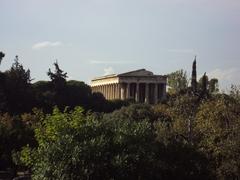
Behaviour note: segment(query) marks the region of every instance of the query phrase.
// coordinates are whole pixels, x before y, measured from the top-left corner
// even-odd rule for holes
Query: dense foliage
[[[36,138],[39,144],[38,148],[31,150],[26,150],[22,151],[22,160],[32,168],[33,174],[32,179],[173,179],[179,177],[186,179],[206,179],[211,178],[211,174],[206,166],[207,160],[203,153],[196,151],[193,146],[176,141],[173,141],[166,144],[156,138],[157,134],[153,125],[149,120],[149,116],[153,111],[150,106],[142,105],[132,105],[128,108],[124,108],[116,112],[102,116],[101,114],[94,114],[83,115],[83,108],[76,108],[74,111],[61,113],[58,109],[55,109],[52,115],[46,115],[39,127],[35,129]],[[117,114],[126,114],[119,118]],[[135,118],[134,114],[136,111],[138,115]],[[26,151],[30,154],[26,156]]]
[[[170,74],[172,89],[165,102],[157,105],[137,104],[118,100],[114,101],[107,101],[101,93],[92,93],[90,87],[81,81],[66,81],[67,74],[55,62],[55,71],[47,71],[51,81],[40,81],[32,83],[29,70],[25,70],[16,57],[11,69],[0,73],[0,171],[9,168],[15,171],[29,170],[33,179],[234,179],[240,179],[240,86],[232,86],[229,94],[225,94],[218,91],[217,79],[209,79],[205,73],[196,83],[196,62],[194,60],[191,87],[188,87],[188,81],[185,71],[181,70]],[[4,53],[0,53],[0,60],[4,57]]]
[[[55,70],[52,72],[50,68],[47,74],[51,81],[38,81],[33,84],[30,74],[30,70],[25,70],[23,66],[19,62],[18,56],[17,55],[11,68],[4,72],[0,72],[0,112],[7,112],[13,115],[18,115],[24,113],[31,113],[34,107],[41,109],[46,113],[52,112],[54,106],[56,106],[62,110],[67,106],[72,109],[76,106],[82,106],[86,111],[91,109],[91,110],[99,112],[110,112],[125,105],[129,102],[119,101],[108,102],[101,94],[97,93],[92,93],[90,86],[81,81],[66,81],[67,75],[59,66],[57,62],[54,63]],[[4,56],[0,54],[2,58]]]

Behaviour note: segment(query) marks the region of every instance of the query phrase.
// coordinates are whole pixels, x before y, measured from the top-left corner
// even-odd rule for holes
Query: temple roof
[[[137,70],[131,71],[124,73],[119,74],[116,76],[151,76],[155,75],[151,72],[144,69],[139,69]]]
[[[104,76],[97,77],[92,80],[93,81],[97,80],[110,78],[115,77],[133,77],[140,76],[138,77],[145,76],[143,77],[150,76],[162,76],[160,75],[154,75],[153,72],[149,71],[148,71],[145,69],[139,69],[137,70],[131,71],[123,73],[117,74],[112,74]],[[162,77],[164,77],[163,75]]]

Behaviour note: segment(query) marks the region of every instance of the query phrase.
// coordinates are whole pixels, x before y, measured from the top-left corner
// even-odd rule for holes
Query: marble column
[[[111,98],[113,101],[114,97],[114,84],[111,84]]]
[[[114,94],[114,89],[115,85],[114,87],[115,84],[112,84],[112,99],[115,99]]]
[[[117,87],[117,99],[121,99],[120,88],[120,84],[118,82]]]
[[[109,100],[111,100],[112,91],[111,84],[108,85],[109,91]]]
[[[108,98],[108,96],[107,85],[104,85],[104,95],[107,100]]]
[[[127,83],[126,86],[126,99],[129,99],[130,97],[130,83]]]
[[[106,85],[107,93],[107,98],[109,101],[110,97],[110,85],[108,85],[110,84]]]
[[[117,84],[114,84],[114,99],[117,99]]]
[[[105,85],[102,85],[102,93],[104,96],[105,98]]]
[[[109,100],[111,100],[112,96],[111,98],[112,94],[112,89],[111,84],[108,85],[109,91]]]
[[[139,102],[139,83],[136,83],[136,90],[135,101],[138,102]]]
[[[157,104],[158,102],[158,85],[156,82],[154,85],[154,104]]]
[[[147,82],[145,85],[145,103],[149,103],[149,84]]]
[[[163,95],[162,99],[165,100],[167,95],[166,90],[166,84],[163,84]]]
[[[125,99],[124,94],[124,88],[123,84],[120,84],[120,94],[121,100],[124,100]]]
[[[113,86],[113,99],[115,99],[115,95],[116,89],[115,91],[116,87],[115,89],[115,84],[111,85]]]

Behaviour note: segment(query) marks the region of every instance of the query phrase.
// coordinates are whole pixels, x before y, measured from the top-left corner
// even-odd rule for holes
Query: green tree
[[[207,95],[213,95],[218,93],[219,92],[218,83],[218,79],[214,78],[213,78],[209,80],[209,79],[205,72],[204,74],[200,79],[198,83],[198,90],[199,94],[203,97]]]
[[[211,94],[215,94],[219,92],[218,78],[217,80],[217,78],[214,78],[210,79],[210,80],[208,84],[209,84],[209,91]]]
[[[209,88],[209,82],[208,77],[205,72],[204,74],[200,79],[198,83],[198,93],[199,93],[201,98],[205,98],[208,94],[209,96],[208,86]]]
[[[239,102],[240,102],[240,85],[231,85],[230,94],[230,96]]]
[[[150,106],[132,106],[129,111],[125,108],[121,111],[126,113],[121,118],[115,115],[104,115],[97,113],[89,113],[84,116],[83,109],[78,107],[74,111],[61,113],[58,109],[55,109],[52,115],[46,115],[41,125],[35,131],[37,140],[39,145],[36,149],[31,150],[27,147],[23,149],[21,158],[25,163],[31,167],[33,173],[32,178],[35,179],[174,179],[178,178],[187,179],[209,179],[209,173],[206,167],[206,162],[204,156],[196,151],[191,147],[176,141],[166,145],[161,142],[156,140],[155,130],[149,120],[149,111],[151,112]],[[138,113],[137,117],[134,117],[133,112],[136,112],[138,108],[142,109]],[[119,114],[121,110],[115,113]]]
[[[186,70],[185,72],[182,68],[181,70],[176,71],[169,74],[168,77],[168,86],[170,86],[169,93],[171,94],[175,94],[187,89],[188,85],[188,80]]]
[[[34,93],[36,103],[36,107],[41,109],[46,113],[51,113],[53,109],[53,108],[56,104],[55,100],[56,96],[56,92],[54,91],[52,87],[52,83],[49,81],[38,81],[34,83],[33,82],[32,86]]]
[[[52,85],[51,91],[51,95],[53,95],[54,102],[55,104],[53,105],[56,105],[61,109],[63,110],[67,105],[66,102],[68,97],[65,95],[67,94],[66,89],[66,83],[67,73],[64,73],[63,70],[61,70],[57,62],[54,63],[55,69],[53,73],[50,68],[47,74],[50,77],[51,81],[51,87]]]
[[[23,112],[27,112],[31,111],[32,108],[34,103],[32,90],[31,87],[31,83],[30,70],[25,70],[22,64],[19,63],[18,56],[16,56],[14,60],[14,62],[9,70],[4,73],[5,75],[5,92],[7,104],[7,111],[13,114],[18,114]]]
[[[61,70],[59,66],[57,60],[54,64],[55,69],[53,73],[50,68],[47,74],[50,78],[52,83],[55,90],[58,91],[65,87],[66,83],[67,73],[64,73],[63,70]]]
[[[68,106],[72,109],[74,109],[74,107],[79,106],[83,107],[85,109],[89,109],[90,107],[92,93],[91,92],[91,87],[83,82],[81,81],[72,80],[66,82],[66,91],[68,95],[68,98],[66,99],[67,103],[66,101],[67,106]]]
[[[226,95],[221,95],[212,100],[205,101],[199,108],[196,119],[194,127],[195,131],[195,138],[198,142],[198,149],[205,153],[209,160],[210,161],[213,173],[215,173],[218,179],[235,179],[240,177],[240,164],[239,160],[240,154],[240,140],[239,142],[240,134],[240,120],[239,116],[240,112],[240,104],[230,97]]]
[[[20,149],[28,144],[32,147],[36,145],[36,142],[34,137],[34,133],[31,122],[32,122],[35,117],[29,114],[25,114],[21,116],[12,116],[7,113],[3,114],[0,114],[0,166],[0,170],[6,170],[7,168],[11,168],[15,169],[15,166],[12,160],[12,152],[15,151],[20,151]]]

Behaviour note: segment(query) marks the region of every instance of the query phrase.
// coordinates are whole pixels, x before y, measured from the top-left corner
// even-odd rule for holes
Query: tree
[[[2,60],[5,56],[5,54],[3,52],[0,52],[0,65]]]
[[[209,93],[208,89],[209,85],[208,77],[205,72],[204,74],[200,79],[198,83],[198,91],[200,95],[201,99],[202,98],[206,97]]]
[[[239,102],[240,102],[240,85],[231,85],[230,94],[230,96]]]
[[[82,108],[78,107],[73,111],[67,113],[67,111],[61,113],[58,109],[54,109],[53,114],[45,116],[41,125],[35,129],[36,136],[39,146],[35,149],[23,148],[21,159],[32,168],[32,179],[114,179],[118,180],[127,179],[174,179],[178,178],[183,179],[209,179],[209,172],[207,169],[205,157],[189,146],[176,141],[166,145],[156,139],[155,130],[152,125],[148,120],[151,115],[144,112],[149,112],[150,106],[140,105],[136,105],[127,110],[127,108],[123,108],[122,112],[126,111],[123,117],[104,115],[97,113],[89,113],[85,115]],[[141,108],[137,117],[132,117],[134,112],[138,111],[137,107]],[[142,119],[130,119],[138,117]]]
[[[56,94],[52,89],[52,85],[50,81],[38,81],[32,84],[32,90],[33,88],[36,103],[36,107],[41,109],[46,113],[51,113],[53,108],[56,104],[55,99]]]
[[[67,73],[64,73],[63,70],[61,70],[59,66],[57,61],[54,63],[55,69],[53,73],[50,68],[47,74],[50,78],[54,88],[56,91],[60,91],[64,86],[65,88],[66,83]]]
[[[72,80],[66,82],[66,91],[68,95],[68,99],[67,97],[66,102],[67,100],[66,104],[72,109],[74,109],[75,106],[80,106],[84,108],[85,109],[89,109],[90,107],[92,93],[91,92],[91,87],[83,82],[81,81]]]
[[[169,93],[171,94],[175,94],[187,89],[188,85],[188,80],[186,70],[185,72],[182,68],[181,70],[176,71],[169,74],[168,77],[168,85],[170,86]]]
[[[5,74],[0,71],[0,113],[2,110],[3,112],[6,106],[6,98],[4,89],[5,85]],[[1,63],[2,60],[5,55],[3,52],[0,52],[0,65]]]
[[[211,100],[208,100],[201,104],[197,113],[194,127],[195,131],[195,138],[198,142],[197,143],[199,150],[205,153],[208,158],[212,168],[213,173],[215,173],[218,179],[238,179],[240,176],[240,164],[239,160],[240,154],[240,140],[239,142],[240,134],[240,120],[239,116],[240,112],[240,104],[230,97],[226,95],[220,95]]]
[[[28,114],[24,114],[21,116],[12,116],[7,113],[3,113],[5,114],[0,114],[0,166],[0,170],[5,170],[8,168],[15,168],[15,166],[12,160],[12,156],[11,156],[13,151],[20,151],[22,147],[27,145],[28,143],[31,147],[36,145],[36,141],[35,141],[33,128],[31,126],[30,121],[26,122],[25,120],[27,119],[32,121],[34,119],[32,115]]]
[[[191,85],[193,92],[196,92],[197,90],[197,77],[196,62],[196,55],[195,58],[193,62],[192,68],[192,72]]]
[[[50,78],[51,79],[52,91],[54,101],[55,105],[56,105],[63,110],[67,104],[66,104],[68,96],[67,98],[66,96],[67,92],[66,91],[66,83],[67,73],[64,73],[63,70],[61,70],[57,62],[57,61],[54,63],[55,69],[53,73],[50,68],[47,74]]]
[[[209,80],[209,79],[205,72],[204,74],[200,79],[198,83],[198,90],[201,97],[205,97],[207,95],[211,95],[215,94],[219,92],[218,83],[218,79],[214,78]]]
[[[32,91],[31,87],[31,83],[30,70],[25,70],[22,64],[19,63],[18,56],[16,56],[13,63],[11,68],[7,71],[4,73],[6,77],[5,86],[5,90],[7,105],[8,111],[13,114],[18,114],[24,112],[30,112],[34,104]]]
[[[217,78],[213,78],[209,80],[211,81],[208,82],[209,86],[209,92],[212,94],[218,93],[219,91],[218,79]]]

